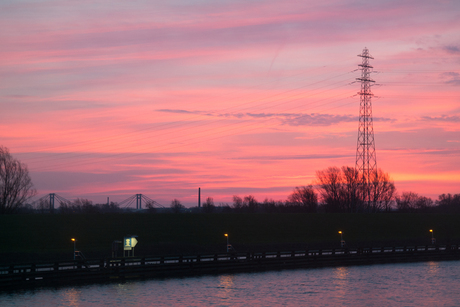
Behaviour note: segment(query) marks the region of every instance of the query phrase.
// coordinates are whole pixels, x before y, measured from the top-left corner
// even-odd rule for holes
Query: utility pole
[[[364,203],[369,210],[371,199],[371,175],[378,170],[377,169],[375,146],[374,137],[372,111],[372,104],[371,99],[373,95],[371,89],[371,85],[374,81],[370,77],[373,67],[369,63],[369,59],[374,59],[369,53],[368,49],[364,48],[361,55],[357,55],[362,58],[362,63],[358,65],[361,71],[361,78],[356,79],[361,82],[361,91],[357,93],[360,95],[360,104],[359,121],[357,145],[356,158],[356,169],[360,172],[361,179],[363,198]]]

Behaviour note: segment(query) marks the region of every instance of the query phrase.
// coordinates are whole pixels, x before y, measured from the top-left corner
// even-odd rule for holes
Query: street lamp
[[[343,235],[342,231],[338,231],[338,232],[341,236],[341,248],[345,247],[345,241],[343,239]]]
[[[433,245],[436,243],[436,239],[434,237],[434,233],[432,229],[429,230],[432,235],[431,242],[432,246]]]
[[[74,244],[73,259],[75,260],[76,248],[76,239],[75,238],[71,238],[71,242],[72,240]]]
[[[227,233],[223,235],[227,238],[227,249],[226,249],[228,254],[229,250],[229,237]]]

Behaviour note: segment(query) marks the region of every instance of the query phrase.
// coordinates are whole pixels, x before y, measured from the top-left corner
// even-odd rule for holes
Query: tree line
[[[345,201],[338,211],[334,211],[328,204],[319,202],[317,198],[318,196],[312,185],[295,188],[285,201],[265,198],[263,201],[258,201],[254,196],[250,195],[242,197],[234,195],[232,204],[224,203],[215,204],[213,198],[209,196],[199,209],[198,207],[187,208],[177,199],[172,200],[170,206],[166,208],[159,209],[148,203],[144,207],[143,213],[326,213],[351,212],[346,210],[347,206],[347,201]],[[396,196],[391,210],[387,210],[383,209],[375,212],[429,213],[460,213],[460,194],[441,194],[435,202],[430,198],[425,197],[412,192],[403,192],[400,196]],[[126,208],[122,208],[115,202],[100,204],[93,204],[91,200],[78,198],[74,201],[66,203],[61,203],[54,213],[67,214],[93,214],[133,212],[133,209]],[[35,206],[27,204],[18,207],[15,213],[50,213],[49,200],[43,200]]]
[[[146,212],[172,212],[176,213],[191,212],[212,213],[216,212],[233,213],[353,213],[401,212],[413,213],[420,212],[460,213],[460,194],[441,194],[435,202],[430,198],[409,191],[398,194],[394,182],[387,173],[380,169],[370,174],[370,178],[366,178],[366,182],[371,182],[368,186],[364,186],[362,176],[356,168],[347,166],[340,167],[329,167],[323,170],[316,171],[316,179],[309,185],[295,187],[285,200],[275,200],[267,198],[260,202],[251,195],[241,197],[234,194],[232,204],[224,203],[215,204],[212,197],[208,197],[200,207],[190,208],[185,208],[178,199],[173,199],[169,207],[161,210],[150,203],[145,204]],[[13,158],[6,147],[0,146],[0,214],[42,212],[49,212],[50,205],[48,200],[42,200],[33,206],[29,202],[32,197],[36,195],[36,191],[33,187],[26,165]],[[110,213],[125,212],[126,210],[113,202],[106,204],[94,204],[88,199],[78,199],[72,202],[61,203],[56,212],[69,214],[74,213]]]

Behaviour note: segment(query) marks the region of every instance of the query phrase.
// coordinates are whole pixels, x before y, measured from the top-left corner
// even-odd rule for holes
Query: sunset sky
[[[374,58],[373,110],[377,165],[394,179],[398,192],[411,191],[436,199],[441,193],[460,193],[460,0],[337,1],[275,0],[271,1],[209,0],[127,1],[1,0],[0,7],[0,144],[9,148],[12,155],[27,165],[39,198],[53,192],[67,199],[88,198],[94,202],[121,201],[136,193],[144,194],[167,207],[175,197],[188,207],[196,205],[198,187],[202,188],[202,198],[213,197],[216,204],[232,202],[232,195],[254,195],[259,202],[267,198],[285,200],[294,187],[313,183],[316,171],[331,166],[355,166],[359,108],[359,55],[366,46]]]

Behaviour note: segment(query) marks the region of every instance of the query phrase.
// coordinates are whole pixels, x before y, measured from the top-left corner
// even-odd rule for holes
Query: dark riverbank
[[[349,247],[422,245],[431,244],[431,235],[428,229],[433,229],[438,244],[458,244],[460,240],[460,215],[434,214],[95,214],[91,215],[10,215],[0,216],[0,263],[18,263],[22,262],[71,260],[73,256],[73,244],[71,238],[77,238],[76,248],[84,253],[87,258],[104,258],[111,257],[111,245],[114,240],[122,240],[125,235],[137,235],[139,242],[135,249],[135,256],[155,255],[220,253],[226,250],[226,239],[223,234],[228,233],[230,242],[238,252],[257,252],[271,250],[298,250],[340,247],[340,239],[339,230],[343,231],[344,239]],[[119,255],[123,254],[120,248]]]
[[[234,252],[202,255],[189,255],[137,257],[67,261],[42,263],[38,262],[15,265],[0,265],[0,289],[4,291],[47,286],[57,286],[115,281],[120,282],[135,279],[182,277],[196,275],[262,271],[272,270],[361,265],[406,262],[460,260],[460,245],[426,245],[424,246],[378,247],[352,249],[348,248],[293,251],[254,252],[238,253]]]

